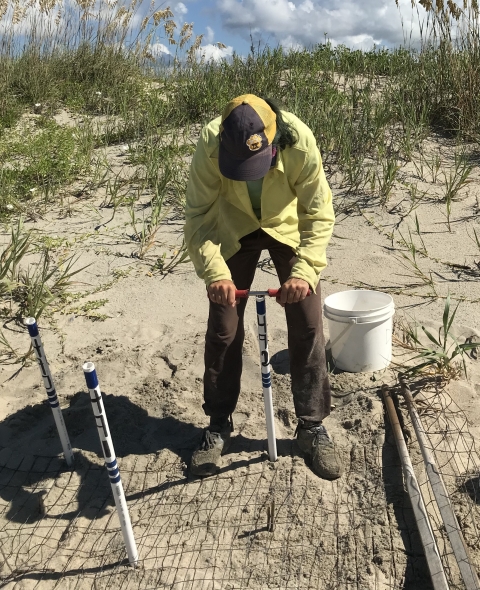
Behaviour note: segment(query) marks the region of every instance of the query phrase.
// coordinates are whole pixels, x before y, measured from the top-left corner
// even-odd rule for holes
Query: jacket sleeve
[[[198,276],[203,279],[208,287],[212,282],[224,279],[231,279],[231,274],[226,263],[221,254],[218,236],[219,193],[221,186],[221,180],[219,174],[209,156],[207,150],[208,132],[204,127],[191,163],[189,180],[187,186],[185,211],[186,221],[184,229],[186,246]]]
[[[290,277],[303,278],[315,290],[319,280],[321,271],[327,266],[326,249],[332,234],[335,218],[332,201],[332,192],[326,179],[319,150],[312,134],[302,170],[294,185],[297,196],[298,227],[300,235],[300,243],[297,249],[297,261],[292,268]]]

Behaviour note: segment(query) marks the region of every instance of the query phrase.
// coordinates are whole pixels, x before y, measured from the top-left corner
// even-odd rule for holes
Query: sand
[[[204,286],[187,263],[164,277],[151,270],[156,255],[181,241],[182,218],[172,214],[157,236],[157,244],[144,262],[131,256],[138,246],[131,239],[127,212],[120,208],[111,222],[112,210],[101,206],[105,195],[100,193],[83,197],[67,196],[63,208],[52,208],[44,217],[25,223],[40,234],[62,238],[59,252],[81,254],[79,265],[91,264],[79,274],[80,289],[103,287],[84,301],[108,300],[97,311],[107,317],[94,322],[78,304],[41,323],[42,336],[77,461],[72,471],[62,461],[60,444],[36,364],[0,366],[0,586],[9,589],[171,588],[176,590],[251,589],[391,589],[427,590],[431,586],[393,439],[379,392],[382,383],[395,383],[393,368],[372,374],[332,374],[333,410],[325,425],[342,448],[347,468],[343,477],[333,483],[316,478],[293,443],[296,421],[290,392],[286,326],[282,308],[270,300],[267,305],[279,460],[273,464],[268,461],[253,301],[247,306],[242,393],[234,418],[236,436],[230,451],[222,459],[217,476],[202,480],[188,475],[188,461],[206,422],[202,409],[203,344],[208,308]],[[440,326],[446,294],[461,300],[453,330],[460,341],[480,334],[478,252],[471,237],[478,224],[480,181],[476,167],[474,181],[454,204],[452,232],[448,232],[442,206],[437,203],[438,185],[417,178],[411,163],[402,169],[402,182],[418,182],[431,197],[403,219],[409,207],[404,186],[399,183],[385,209],[363,196],[343,194],[338,178],[331,177],[338,217],[321,285],[323,296],[350,288],[373,288],[393,294],[396,307],[396,336],[401,339],[401,322],[414,319],[433,330]],[[478,458],[474,442],[480,436],[480,367],[478,359],[467,358],[468,374],[440,388],[424,386],[422,412],[474,563],[480,570]],[[128,566],[81,367],[86,360],[96,364],[140,556],[137,570]],[[402,237],[413,231],[416,212],[428,254],[418,264],[435,278],[437,297],[402,265]],[[452,589],[463,587],[426,481],[417,444],[413,436],[408,445],[427,501]],[[266,288],[279,285],[265,255],[253,287]],[[112,146],[107,153],[117,172],[132,173],[122,146]],[[28,348],[28,335],[10,323],[4,330],[19,351]],[[431,138],[449,164],[454,148],[443,140]],[[267,528],[267,510],[274,502],[274,532]],[[400,405],[407,429],[412,430],[404,405]],[[395,361],[402,361],[404,350],[395,347]]]

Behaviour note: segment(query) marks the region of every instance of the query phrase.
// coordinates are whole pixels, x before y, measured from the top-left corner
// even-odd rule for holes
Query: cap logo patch
[[[262,146],[262,138],[259,134],[255,134],[251,136],[250,137],[246,143],[247,145],[251,151],[258,151]]]

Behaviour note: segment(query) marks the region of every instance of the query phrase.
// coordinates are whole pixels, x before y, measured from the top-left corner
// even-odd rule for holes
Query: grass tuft
[[[480,346],[480,342],[474,342],[472,338],[467,338],[463,344],[452,334],[452,327],[459,304],[459,302],[452,312],[450,304],[450,297],[447,295],[441,325],[436,336],[424,326],[419,326],[431,345],[426,345],[420,340],[417,324],[404,326],[402,342],[397,339],[398,344],[407,349],[416,353],[409,361],[409,365],[402,366],[402,372],[407,376],[415,376],[421,374],[425,374],[433,376],[439,376],[446,380],[458,377],[463,369],[463,374],[467,376],[466,356],[468,352],[477,350]]]

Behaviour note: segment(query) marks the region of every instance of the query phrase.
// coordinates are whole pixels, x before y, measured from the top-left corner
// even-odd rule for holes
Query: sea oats
[[[56,0],[39,0],[38,4],[41,12],[47,13],[54,8],[55,8],[56,4]]]
[[[187,44],[191,37],[193,33],[193,23],[184,23],[180,33],[180,48],[182,48]]]
[[[15,6],[12,17],[12,24],[16,25],[24,21],[27,9],[26,7],[22,8],[18,6]]]
[[[202,34],[197,36],[192,46],[192,49],[195,51],[199,48],[202,42],[204,35]]]
[[[143,32],[145,29],[150,19],[149,15],[148,17],[147,15],[142,21],[140,28],[140,32]]]
[[[170,21],[165,22],[164,27],[165,32],[167,35],[167,37],[172,38],[175,30],[177,27],[176,23],[172,20],[168,20]]]
[[[424,7],[427,12],[431,11],[433,6],[433,4],[431,0],[419,0],[419,4]]]
[[[153,37],[154,33],[152,30],[147,36],[145,40],[144,45],[146,46],[150,45],[151,42]]]
[[[182,48],[187,44],[191,37],[191,33],[185,36],[181,39],[179,44],[181,49]]]
[[[180,30],[180,35],[182,35],[186,33],[190,28],[190,24],[186,22],[185,22],[182,27],[181,32]]]
[[[462,11],[459,6],[454,3],[453,0],[448,0],[447,2],[450,13],[453,17],[454,19],[458,21],[462,13]]]
[[[163,10],[159,10],[153,13],[152,17],[154,21],[155,26],[159,26],[158,25],[161,21],[174,16],[173,12],[170,9],[170,7],[167,7],[167,8]]]
[[[120,7],[118,10],[116,16],[115,14],[115,19],[121,20],[120,19],[129,11],[124,7]]]
[[[0,0],[0,19],[5,15],[9,7],[9,0]]]
[[[95,19],[97,15],[96,15],[93,13],[86,11],[85,11],[81,14],[80,19],[82,21],[86,21],[90,19]]]
[[[133,16],[133,13],[129,11],[127,11],[127,12],[124,16],[122,23],[122,27],[124,28],[128,27]]]
[[[190,49],[186,51],[187,57],[187,61],[192,62],[194,62],[197,58],[197,52],[202,42],[203,38],[203,33],[202,35],[198,35],[195,40]],[[204,60],[204,56],[201,57],[202,61]]]
[[[87,11],[95,6],[95,0],[76,0],[77,5],[84,11]]]

